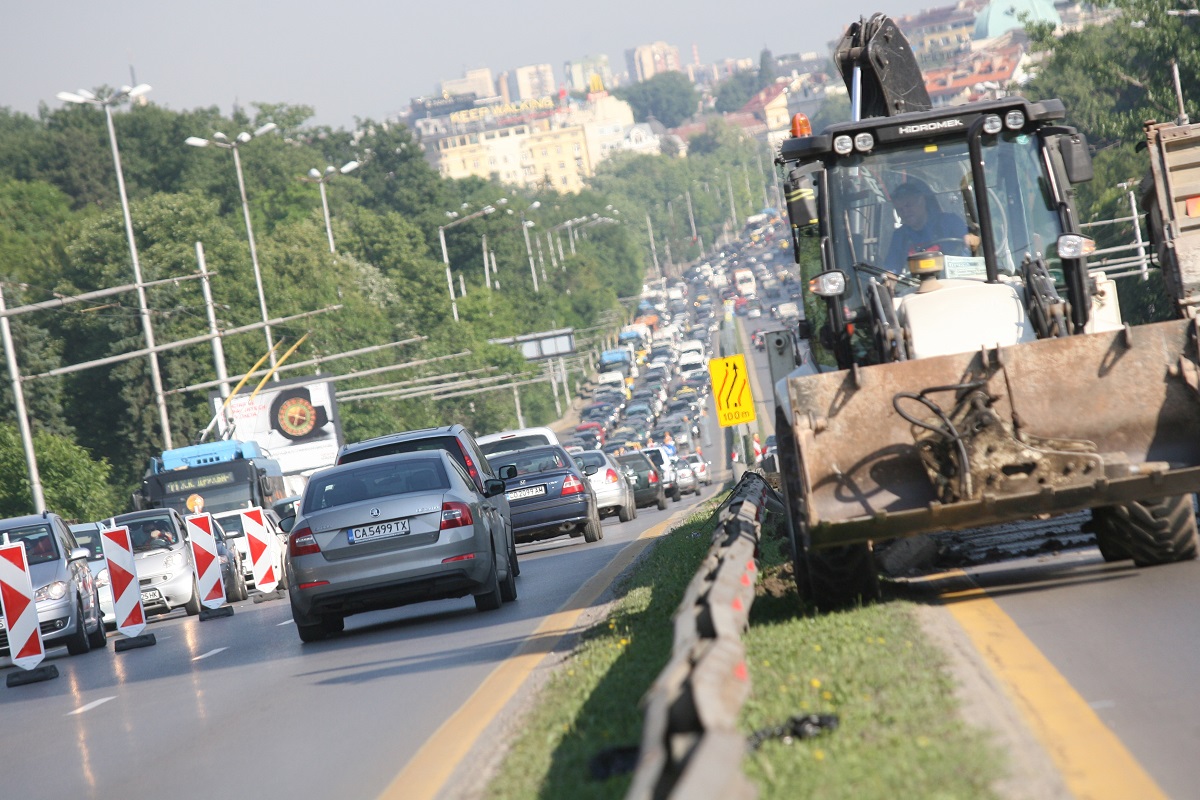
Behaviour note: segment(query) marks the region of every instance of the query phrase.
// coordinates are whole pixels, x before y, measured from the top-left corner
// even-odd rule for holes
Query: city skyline
[[[379,120],[403,113],[412,98],[434,94],[439,81],[462,76],[466,69],[487,66],[496,74],[530,64],[549,63],[561,83],[564,62],[606,54],[614,70],[623,71],[627,49],[661,40],[678,47],[683,63],[691,63],[694,44],[704,64],[735,58],[757,59],[764,46],[775,54],[824,50],[846,24],[880,9],[876,5],[803,11],[803,25],[786,25],[788,12],[780,10],[778,18],[748,15],[732,4],[703,0],[687,3],[671,0],[650,6],[615,0],[599,9],[564,13],[560,2],[526,0],[519,8],[466,0],[456,5],[451,19],[438,7],[397,5],[381,0],[362,0],[337,6],[337,19],[327,19],[331,6],[306,0],[287,3],[217,0],[198,6],[127,0],[99,5],[72,0],[63,4],[8,4],[0,13],[6,29],[15,34],[0,54],[0,106],[36,116],[40,102],[57,108],[56,92],[143,81],[155,87],[149,100],[177,111],[216,106],[227,116],[236,104],[248,109],[255,103],[309,105],[316,111],[308,123],[350,129],[356,117]],[[886,12],[898,17],[921,9],[918,0],[902,0]]]

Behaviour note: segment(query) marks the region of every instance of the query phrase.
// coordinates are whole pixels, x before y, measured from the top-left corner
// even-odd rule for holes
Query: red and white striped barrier
[[[128,527],[122,526],[101,531],[101,542],[109,573],[118,632],[130,637],[136,637],[146,628],[146,621]]]
[[[240,512],[242,528],[246,536],[251,560],[254,583],[257,590],[263,593],[270,593],[278,586],[280,577],[277,572],[279,544],[275,535],[267,530],[263,517],[263,510],[257,507]]]
[[[4,621],[7,632],[11,658],[14,664],[24,670],[32,670],[44,659],[45,651],[41,638],[38,615],[24,544],[18,543],[0,546],[0,603],[3,607]]]
[[[226,599],[221,574],[219,558],[213,533],[213,523],[211,515],[204,513],[189,516],[185,518],[187,533],[193,557],[193,562],[202,605],[206,608],[215,609],[223,605]]]

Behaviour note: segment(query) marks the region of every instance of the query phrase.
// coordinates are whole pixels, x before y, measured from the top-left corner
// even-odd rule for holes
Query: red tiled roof
[[[737,113],[746,113],[755,114],[765,112],[766,107],[773,101],[783,94],[786,88],[784,84],[780,83],[773,83],[755,94]]]

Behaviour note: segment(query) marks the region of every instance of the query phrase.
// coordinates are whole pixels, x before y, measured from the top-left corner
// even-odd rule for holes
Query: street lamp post
[[[357,160],[353,160],[338,168],[331,165],[327,166],[323,173],[315,168],[310,169],[307,176],[302,176],[301,180],[311,183],[317,183],[319,187],[329,247],[331,254],[336,253],[331,224],[329,208],[327,199],[326,184],[339,174],[347,174],[358,168],[360,164]]]
[[[271,327],[267,323],[269,319],[252,226],[239,152],[240,146],[257,137],[276,129],[277,125],[272,122],[262,126],[252,133],[242,131],[231,142],[224,133],[218,132],[214,133],[211,140],[198,137],[189,137],[184,141],[190,146],[205,147],[211,144],[220,148],[231,150],[233,154],[240,195],[258,296],[271,368],[276,368],[276,357]]]
[[[439,238],[445,270],[453,318],[455,322],[459,321],[457,305],[445,235],[445,230],[460,224],[487,214],[495,213],[496,208],[490,204],[475,212],[466,216],[458,217],[458,212],[447,212],[447,216],[453,220],[438,227]]]
[[[522,230],[533,282],[535,293],[540,293],[540,289],[531,246],[529,234],[529,229],[534,223],[527,221],[525,217],[525,212],[521,210],[520,217]],[[535,209],[540,207],[540,201],[534,201],[528,208]]]
[[[82,89],[77,92],[58,92],[57,98],[65,102],[98,106],[104,108],[122,208],[124,222],[134,275],[139,306],[139,313],[149,356],[151,379],[163,437],[164,448],[171,450],[173,446],[157,353],[153,350],[155,342],[132,224],[129,204],[121,165],[112,112],[112,105],[146,94],[152,88],[146,84],[140,84],[134,87],[123,86],[119,91],[102,96]]]

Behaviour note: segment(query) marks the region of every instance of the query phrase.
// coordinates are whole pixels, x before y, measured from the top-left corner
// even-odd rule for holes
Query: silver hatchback
[[[614,456],[599,450],[587,450],[572,456],[577,464],[582,468],[595,467],[593,472],[587,473],[588,479],[595,493],[601,517],[617,514],[621,522],[627,522],[637,516],[637,506],[634,496],[634,490],[630,485],[624,469],[617,464]]]
[[[513,544],[506,540],[507,531],[494,507],[505,494],[504,480],[486,479],[483,493],[463,467],[442,449],[374,457],[337,466],[312,474],[305,490],[298,516],[289,536],[286,572],[293,616],[301,640],[311,642],[342,630],[347,615],[424,601],[473,595],[478,610],[493,610],[516,598],[515,571],[509,559]]]

